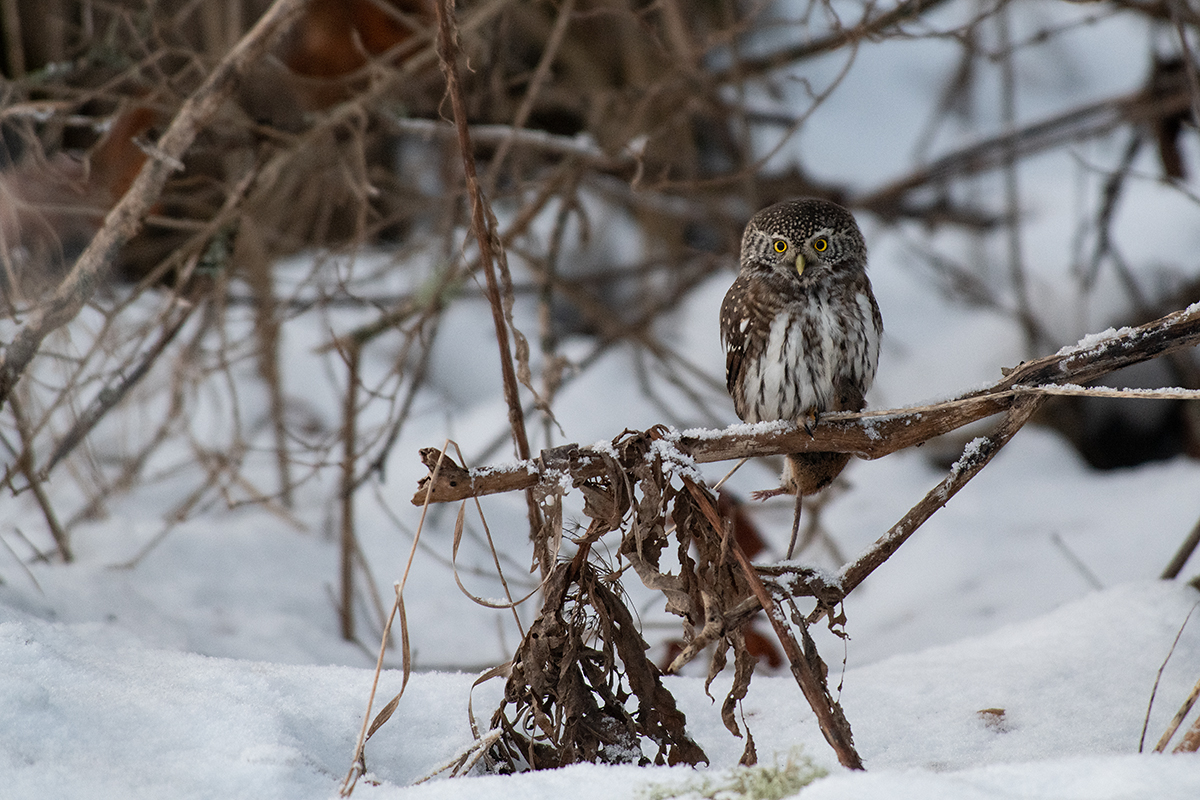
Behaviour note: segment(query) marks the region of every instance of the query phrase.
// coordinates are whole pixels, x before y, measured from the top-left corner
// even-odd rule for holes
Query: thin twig
[[[10,407],[22,441],[22,451],[18,458],[18,463],[41,509],[60,556],[64,562],[71,562],[73,558],[68,535],[61,525],[43,485],[44,480],[36,474],[33,463],[33,434],[23,410],[23,405],[14,394],[10,399]]]
[[[357,550],[354,511],[355,479],[355,467],[357,459],[358,390],[360,385],[360,375],[361,349],[352,345],[344,354],[347,366],[347,382],[343,407],[341,484],[340,491],[341,511],[340,538],[340,620],[342,637],[348,641],[355,640],[355,631],[353,603],[354,593],[354,557]]]
[[[472,228],[476,238],[486,282],[500,356],[504,395],[508,408],[509,420],[518,457],[523,460],[529,460],[530,450],[518,390],[517,381],[496,270],[494,247],[500,245],[495,231],[488,223],[491,216],[480,190],[470,138],[465,101],[458,77],[458,33],[455,21],[453,0],[437,0],[438,35],[438,59],[445,77],[459,139],[459,145],[471,207]],[[532,491],[526,492],[531,537],[536,538],[541,529],[541,517]],[[543,574],[548,573],[550,565],[542,558]]]
[[[885,186],[854,197],[847,201],[852,205],[874,210],[886,217],[894,215],[892,211],[899,199],[918,187],[943,184],[949,181],[999,168],[1014,151],[1017,157],[1024,158],[1070,141],[1094,137],[1108,132],[1122,124],[1140,122],[1152,117],[1177,112],[1190,106],[1191,98],[1187,86],[1167,90],[1156,96],[1145,89],[1081,106],[955,151]]]
[[[1194,604],[1188,613],[1176,634],[1169,650],[1157,672],[1147,709],[1139,745],[1139,753],[1143,751],[1150,715],[1162,675],[1176,648],[1186,626],[1199,604]],[[1200,694],[1200,682],[1198,682],[1168,725],[1156,746],[1154,752],[1163,752]]]
[[[1021,197],[1018,177],[1018,141],[1010,136],[1005,143],[1002,155],[1002,168],[1004,183],[1006,241],[1009,276],[1014,297],[1016,317],[1025,334],[1027,353],[1033,354],[1047,339],[1031,307],[1022,248],[1022,232],[1020,204]],[[1001,110],[1005,129],[1010,132],[1016,129],[1016,97],[1017,85],[1014,55],[1011,49],[1010,5],[1006,3],[996,12],[996,25],[1003,56],[1001,63]]]
[[[1184,566],[1200,544],[1200,520],[1199,518],[1185,539],[1160,577],[1163,580],[1172,580],[1178,577]]]
[[[550,69],[557,55],[574,12],[575,0],[563,0],[558,10],[556,19],[533,75],[520,105],[512,120],[509,134],[500,142],[486,176],[485,185],[490,193],[494,191],[502,169],[513,143],[528,121],[541,91],[550,73]]]
[[[837,30],[821,38],[787,47],[759,58],[742,58],[725,70],[715,71],[713,78],[720,83],[766,73],[794,63],[837,50],[846,45],[878,36],[941,5],[946,0],[905,0],[892,9],[869,19],[865,18],[856,26]],[[870,3],[866,5],[869,11],[875,9],[876,4]]]
[[[109,411],[121,402],[131,389],[142,380],[182,329],[196,307],[194,303],[176,300],[176,304],[182,308],[175,319],[163,323],[158,339],[142,357],[135,367],[130,370],[111,386],[107,386],[99,392],[93,402],[75,422],[67,433],[59,439],[53,452],[44,465],[38,470],[42,479],[46,479],[57,464],[80,443]]]

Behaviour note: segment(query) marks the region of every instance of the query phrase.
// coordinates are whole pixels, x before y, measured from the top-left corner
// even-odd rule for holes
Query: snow
[[[762,758],[800,751],[831,773],[803,792],[804,798],[1187,798],[1200,791],[1200,767],[1195,756],[1136,755],[1149,690],[1180,623],[1200,598],[1188,587],[1143,581],[1092,594],[1046,615],[981,636],[845,671],[841,698],[868,770],[850,775],[835,764],[795,684],[786,677],[756,677],[743,707]],[[217,658],[127,644],[115,646],[91,626],[48,623],[9,608],[0,609],[0,658],[6,666],[0,682],[0,765],[7,797],[223,797],[294,798],[333,796],[349,762],[373,672],[363,668],[302,666]],[[467,708],[470,674],[414,674],[395,714],[367,745],[368,775],[354,792],[362,798],[530,798],[569,794],[580,799],[623,796],[691,774],[688,769],[579,766],[544,773],[440,780],[413,787],[408,784],[433,772],[470,741]],[[667,683],[681,701],[694,737],[708,751],[716,774],[735,765],[741,744],[725,731],[698,678],[671,678]],[[1162,678],[1159,698],[1181,698],[1191,686],[1200,657],[1200,633],[1186,631]],[[1150,715],[1151,743],[1175,709],[1161,700]],[[475,689],[475,711],[498,699],[495,681]],[[393,670],[383,674],[380,697],[399,691],[400,675]],[[988,724],[979,711],[1003,708],[1001,724]]]
[[[803,800],[1170,800],[1200,797],[1200,756],[1138,754],[1138,743],[1157,672],[1200,592],[1156,578],[1200,515],[1200,463],[1182,458],[1106,473],[1092,472],[1060,436],[1029,425],[845,601],[847,641],[813,629],[868,770],[858,775],[839,768],[788,671],[755,676],[743,707],[764,765],[800,752],[830,773],[801,792]],[[338,480],[331,470],[314,467],[290,512],[248,503],[238,486],[177,524],[164,522],[196,485],[195,451],[183,445],[154,457],[144,487],[108,499],[105,515],[74,526],[75,564],[34,559],[25,539],[48,551],[41,513],[28,494],[0,496],[0,796],[4,798],[332,798],[348,770],[370,691],[381,623],[366,601],[358,607],[359,642],[342,640],[336,615]],[[451,555],[456,508],[430,507],[404,593],[416,671],[393,717],[370,740],[356,798],[636,798],[660,785],[686,787],[697,770],[583,765],[528,775],[421,780],[469,745],[468,698],[484,727],[502,695],[499,679],[471,688],[476,675],[509,659],[520,636],[511,612],[483,609],[457,589]],[[474,476],[512,460],[491,319],[482,300],[455,299],[439,330],[428,378],[380,476],[355,497],[363,559],[385,591],[401,576],[422,516],[407,500],[426,471],[416,450],[456,440]],[[1027,356],[1020,329],[1002,311],[947,302],[913,256],[925,246],[977,256],[954,237],[918,226],[884,227],[860,215],[871,250],[871,276],[887,327],[871,409],[914,407],[992,383]],[[646,370],[657,397],[638,390],[639,357],[625,344],[601,350],[583,336],[562,343],[575,365],[554,402],[562,436],[531,424],[535,450],[575,440],[609,454],[619,432],[665,424],[691,438],[785,430],[788,423],[739,424],[722,387],[724,364],[715,319],[732,271],[697,286],[668,323],[670,344],[713,379],[690,396]],[[912,168],[908,143],[922,130],[936,77],[955,64],[948,40],[864,45],[845,82],[802,132],[803,160],[789,147],[776,156],[865,187]],[[1071,275],[1077,162],[1110,165],[1105,143],[1092,143],[1057,162],[1034,161],[1020,173],[1029,205],[1028,254],[1036,305],[1068,352],[1104,343],[1121,308],[1101,290],[1079,299]],[[986,420],[942,441],[853,466],[819,513],[830,538],[805,550],[797,563],[830,576],[881,536],[990,431]],[[1140,85],[1143,61],[1111,58],[1143,34],[1102,22],[1075,29],[1060,52],[1074,70],[1032,63],[1046,81],[1021,109],[1022,119]],[[344,365],[320,347],[375,315],[344,309],[287,326],[283,343],[288,394],[320,430],[337,430]],[[1143,261],[1192,263],[1199,242],[1193,209],[1167,204],[1167,187],[1142,179],[1127,184],[1114,238],[1131,226]],[[744,743],[725,731],[697,663],[666,681],[713,764],[698,774],[719,778],[735,768]],[[513,597],[535,590],[522,495],[481,500]],[[1151,747],[1200,675],[1200,615],[1194,615],[1165,669],[1147,728]],[[259,422],[267,405],[250,366],[240,366],[237,393],[206,387],[189,432],[219,451],[230,406]],[[115,464],[136,451],[164,397],[151,393],[122,420],[107,420],[91,436],[93,450]],[[473,504],[468,507],[456,574],[475,597],[503,597]],[[615,263],[637,263],[637,234],[590,195],[580,196],[594,213],[594,248]],[[681,625],[629,575],[627,585],[657,660]],[[787,498],[749,507],[768,544],[763,563],[783,557],[790,531],[793,503]],[[741,496],[778,483],[778,464],[762,458],[746,464],[726,485]],[[58,474],[48,488],[59,507],[73,512],[87,499],[68,475]],[[400,690],[399,655],[389,650],[373,712]],[[383,344],[364,350],[364,382],[389,371],[396,353]],[[252,320],[240,306],[228,309],[231,342],[251,343]],[[272,458],[250,453],[243,474],[270,491]],[[68,332],[84,347],[103,318],[89,308]],[[563,520],[578,520],[581,498],[563,473]],[[527,332],[537,330],[535,308],[519,297],[514,315]],[[312,271],[311,258],[280,267],[279,284]],[[798,82],[762,102],[809,101]],[[362,254],[354,268],[407,279]],[[711,484],[733,465],[697,466]],[[841,56],[817,65],[827,79],[842,68]],[[363,429],[385,416],[368,404]],[[131,310],[150,319],[158,307],[149,302]],[[725,673],[711,690],[720,699],[731,677]],[[528,602],[517,610],[526,627],[535,610]],[[594,252],[564,254],[594,265]],[[676,456],[666,440],[654,452]]]

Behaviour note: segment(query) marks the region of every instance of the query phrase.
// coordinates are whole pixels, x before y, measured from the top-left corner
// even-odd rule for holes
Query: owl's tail
[[[852,455],[848,453],[826,452],[790,454],[786,456],[786,462],[781,480],[783,489],[790,494],[806,496],[816,493],[828,486],[843,470]]]

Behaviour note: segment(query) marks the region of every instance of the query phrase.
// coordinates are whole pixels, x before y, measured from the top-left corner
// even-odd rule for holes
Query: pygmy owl
[[[866,273],[866,245],[852,214],[837,204],[819,199],[800,199],[777,203],[756,213],[747,225],[741,242],[740,273],[722,302],[720,325],[727,356],[727,386],[739,417],[746,422],[791,420],[811,431],[820,413],[830,411],[859,411],[865,406],[864,396],[875,377],[883,322]],[[849,461],[849,454],[837,453],[789,453],[780,489],[758,495],[782,494],[809,495],[829,485]]]

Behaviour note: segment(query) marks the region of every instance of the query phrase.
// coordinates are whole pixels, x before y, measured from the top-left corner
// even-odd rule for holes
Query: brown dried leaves
[[[662,683],[658,669],[646,656],[647,646],[617,590],[610,586],[589,562],[558,563],[546,584],[546,603],[519,648],[505,691],[504,702],[493,717],[491,725],[504,733],[489,755],[494,769],[503,772],[558,767],[582,761],[605,763],[649,763],[641,747],[645,739],[657,747],[654,764],[709,763],[702,749],[685,733],[686,718]]]
[[[722,718],[733,735],[742,736],[735,718],[736,705],[746,694],[755,664],[740,630],[756,604],[742,569],[731,553],[731,545],[710,490],[685,476],[674,482],[687,460],[675,453],[659,428],[644,433],[627,431],[613,441],[613,451],[603,454],[604,468],[601,477],[579,482],[590,522],[573,560],[556,564],[545,584],[545,605],[516,653],[503,704],[491,722],[504,733],[490,754],[493,768],[503,771],[557,767],[580,761],[611,763],[708,763],[704,752],[685,732],[686,719],[660,678],[614,577],[604,575],[588,558],[592,545],[608,532],[622,531],[619,555],[627,560],[647,587],[663,593],[668,611],[684,619],[684,648],[667,671],[675,671],[713,644],[708,684],[726,667],[730,648],[734,653],[734,684],[722,706]],[[664,572],[660,561],[673,539],[679,565],[678,573]],[[656,749],[651,760],[643,752],[644,742]]]

